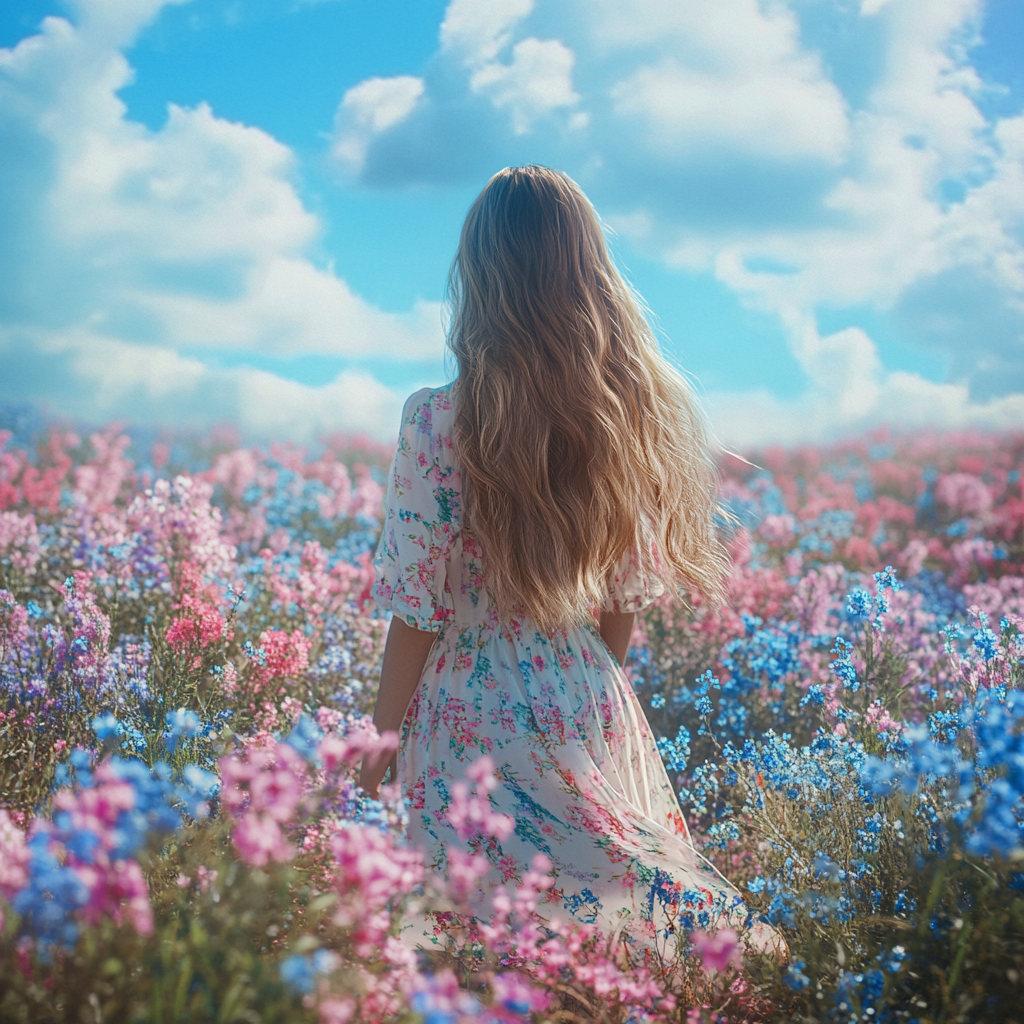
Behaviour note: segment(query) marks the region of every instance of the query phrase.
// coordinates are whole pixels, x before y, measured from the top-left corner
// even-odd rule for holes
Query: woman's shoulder
[[[404,418],[414,417],[421,414],[434,414],[452,411],[452,382],[437,388],[422,388],[408,397],[404,404]]]
[[[410,430],[436,454],[443,449],[451,450],[451,437],[454,420],[454,410],[451,394],[452,384],[448,384],[437,388],[424,388],[412,394],[406,401],[403,408],[402,425],[403,434]]]

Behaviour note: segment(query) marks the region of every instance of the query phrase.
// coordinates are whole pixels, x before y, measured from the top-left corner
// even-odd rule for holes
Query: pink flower
[[[324,766],[324,770],[329,776],[335,774],[345,765],[357,765],[366,755],[374,756],[378,754],[391,753],[397,750],[399,739],[397,732],[390,729],[379,735],[371,723],[367,722],[365,727],[360,726],[349,735],[343,738],[335,734],[328,734],[321,742],[318,749],[318,755]]]
[[[904,728],[904,724],[891,718],[888,711],[883,707],[880,701],[876,701],[869,706],[865,714],[865,721],[874,725],[878,733],[886,734],[892,738],[902,734]]]
[[[244,758],[234,755],[220,759],[221,801],[228,812],[236,815],[246,808],[264,814],[279,822],[288,822],[296,815],[308,778],[305,762],[292,747],[284,743],[275,743],[272,748],[256,747],[249,749]]]
[[[33,573],[40,556],[40,542],[34,514],[22,515],[15,512],[0,511],[0,549],[13,567],[27,574]]]
[[[331,997],[321,1001],[318,1006],[319,1024],[346,1024],[352,1017],[355,1011],[355,1002],[349,998],[337,998]]]
[[[693,950],[701,957],[705,971],[725,972],[730,966],[738,970],[742,963],[742,952],[739,936],[732,928],[724,928],[711,935],[701,931],[692,933],[690,939]]]
[[[279,765],[257,773],[250,783],[251,806],[253,810],[266,813],[275,820],[284,823],[292,819],[295,814],[302,796],[302,783],[289,765]]]
[[[545,1010],[550,1002],[551,994],[529,983],[522,975],[509,972],[495,975],[491,983],[491,987],[495,1004],[513,1013],[525,1015],[531,1012]]]
[[[7,811],[0,808],[0,894],[9,899],[26,885],[28,880],[27,868],[31,855],[27,846],[24,832],[15,825]]]
[[[953,514],[959,516],[982,516],[992,508],[993,498],[987,485],[974,474],[965,473],[942,474],[935,488],[935,499]]]
[[[232,837],[235,848],[241,858],[253,866],[262,867],[270,861],[287,862],[295,856],[297,850],[286,840],[278,822],[268,815],[249,811],[241,816],[232,833]]]
[[[790,513],[767,515],[758,528],[758,532],[769,544],[778,545],[790,542],[794,536],[796,525],[796,521]]]
[[[487,874],[489,867],[487,858],[482,854],[469,853],[454,846],[449,848],[447,874],[449,889],[454,898],[461,901],[476,893],[479,881]]]
[[[186,594],[178,607],[187,614],[174,618],[166,633],[167,642],[175,652],[182,653],[191,648],[203,649],[217,643],[225,634],[225,620],[218,610],[208,603]]]

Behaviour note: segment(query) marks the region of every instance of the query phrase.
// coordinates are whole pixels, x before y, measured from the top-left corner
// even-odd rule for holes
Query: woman
[[[557,880],[542,914],[573,915],[637,946],[664,952],[681,912],[710,923],[743,920],[746,911],[736,891],[697,854],[642,710],[622,670],[636,613],[667,589],[694,588],[714,602],[723,599],[728,557],[715,534],[716,478],[705,423],[685,380],[662,357],[640,305],[610,259],[597,216],[579,187],[565,175],[541,166],[501,170],[486,186],[466,217],[450,279],[452,311],[449,344],[459,367],[454,385],[415,393],[405,405],[376,563],[375,598],[394,614],[387,639],[374,722],[379,730],[401,730],[401,746],[392,769],[410,803],[409,839],[442,874],[454,832],[445,819],[451,787],[483,753],[492,757],[498,778],[491,805],[515,819],[515,833],[490,847],[487,887],[518,881],[538,851],[550,857]],[[386,754],[364,762],[360,785],[374,796],[388,767]]]

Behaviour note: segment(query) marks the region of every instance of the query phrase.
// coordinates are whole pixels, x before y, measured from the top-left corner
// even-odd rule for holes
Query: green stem
[[[962,931],[958,944],[956,954],[949,977],[943,991],[943,1000],[941,1021],[945,1019],[951,995],[955,989],[956,985],[968,947],[967,942],[972,930],[972,923],[968,921],[963,924]]]

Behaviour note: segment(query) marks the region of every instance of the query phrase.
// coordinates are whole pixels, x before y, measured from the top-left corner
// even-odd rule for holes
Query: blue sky
[[[887,422],[931,426],[1024,426],[1024,0],[519,0],[75,0],[2,0],[0,14],[0,252],[0,400],[29,400],[83,419],[193,424],[234,420],[252,434],[310,436],[324,429],[363,429],[389,438],[405,394],[446,380],[440,302],[461,219],[490,173],[508,163],[542,162],[565,169],[582,184],[613,231],[614,252],[655,313],[667,353],[697,377],[719,435],[733,443],[812,440]]]

